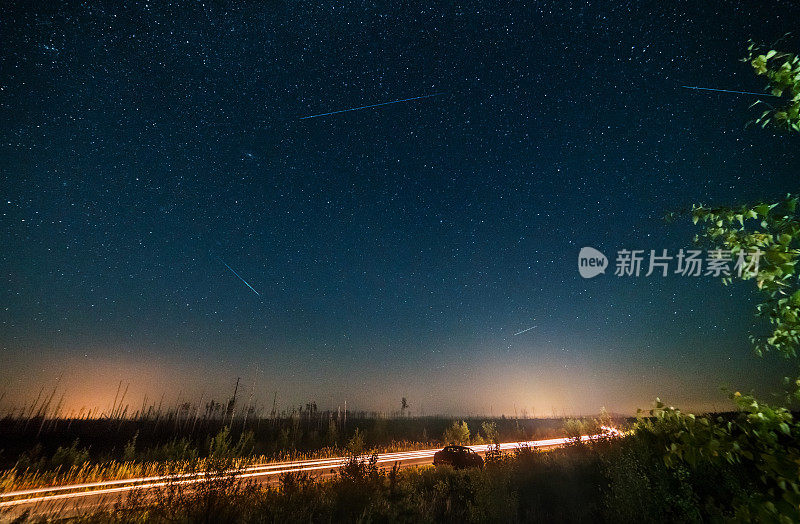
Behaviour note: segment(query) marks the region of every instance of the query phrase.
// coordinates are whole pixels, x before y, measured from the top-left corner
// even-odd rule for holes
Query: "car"
[[[477,467],[482,468],[484,464],[483,458],[469,447],[457,445],[449,445],[434,454],[434,459],[433,463],[435,466],[448,465],[456,469],[472,467]]]

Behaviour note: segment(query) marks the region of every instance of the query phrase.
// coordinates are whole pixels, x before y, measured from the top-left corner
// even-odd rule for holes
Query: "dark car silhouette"
[[[455,445],[449,445],[434,454],[434,459],[433,463],[435,466],[444,465],[449,465],[456,469],[472,467],[483,467],[484,461],[482,457],[468,447]]]

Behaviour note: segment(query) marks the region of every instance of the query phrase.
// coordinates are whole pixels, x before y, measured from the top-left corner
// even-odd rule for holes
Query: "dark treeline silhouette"
[[[211,440],[227,426],[232,441],[237,442],[245,435],[249,443],[245,453],[278,457],[293,453],[302,454],[314,452],[323,448],[345,449],[356,434],[366,449],[391,447],[393,443],[428,443],[433,446],[442,442],[444,431],[457,419],[443,416],[410,417],[388,416],[380,413],[359,411],[347,413],[341,410],[319,410],[313,402],[295,409],[265,414],[250,408],[236,411],[210,400],[201,411],[186,403],[169,410],[148,409],[134,416],[122,416],[95,418],[7,417],[0,419],[0,469],[13,467],[20,456],[27,454],[31,460],[51,456],[60,448],[72,446],[83,451],[88,459],[98,462],[109,460],[182,460],[190,449],[195,456],[206,456]],[[462,417],[480,443],[480,425],[487,420],[494,421],[501,441],[529,440],[563,435],[564,420],[560,418],[542,419]]]

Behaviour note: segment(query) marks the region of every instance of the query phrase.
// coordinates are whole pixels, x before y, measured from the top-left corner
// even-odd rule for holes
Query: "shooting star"
[[[535,325],[520,331],[512,335],[512,336],[516,336],[522,334],[531,330],[537,327],[536,325]]]
[[[260,297],[260,293],[257,291],[246,281],[234,270],[226,263],[220,258],[218,258],[227,268],[249,288],[257,295]]]
[[[436,93],[432,94],[410,98],[391,101],[376,104],[368,105],[319,114],[316,114],[308,116],[300,117],[299,120],[302,120],[331,115],[352,111],[354,111],[388,105],[433,97],[439,96],[446,93]]]
[[[749,95],[764,96],[777,97],[777,95],[766,93],[749,92],[732,90],[720,89],[702,87],[694,86],[679,86],[686,89],[696,90],[700,90],[718,92],[738,94]]]

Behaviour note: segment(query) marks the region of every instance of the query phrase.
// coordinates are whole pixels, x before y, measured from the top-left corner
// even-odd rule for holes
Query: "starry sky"
[[[689,409],[724,407],[720,386],[769,391],[788,365],[777,357],[753,358],[747,342],[757,298],[750,283],[725,287],[711,277],[579,277],[576,257],[581,246],[593,246],[613,258],[619,249],[670,249],[691,246],[692,224],[663,222],[665,212],[700,202],[721,204],[776,197],[793,190],[799,166],[798,137],[747,127],[754,97],[680,89],[683,84],[759,92],[764,85],[740,59],[749,40],[774,43],[800,18],[800,7],[790,2],[424,2],[212,1],[2,3],[0,15],[0,389],[6,405],[19,404],[58,384],[70,409],[110,406],[119,382],[130,383],[128,399],[229,396],[237,377],[257,398],[289,407],[313,400],[322,408],[343,405],[391,412],[405,395],[414,414],[575,414],[596,412],[602,406],[627,414],[659,397]],[[310,119],[304,116],[438,93],[433,97]],[[783,49],[798,52],[800,41],[795,34],[782,40]]]

